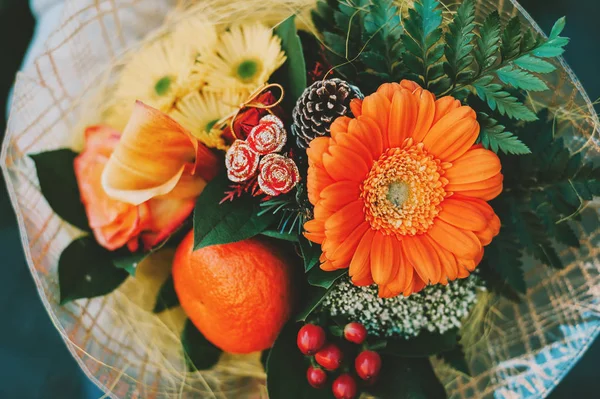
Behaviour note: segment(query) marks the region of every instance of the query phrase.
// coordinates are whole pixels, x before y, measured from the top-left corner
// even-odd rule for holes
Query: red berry
[[[351,322],[345,326],[344,331],[344,336],[347,340],[356,344],[362,344],[367,337],[367,331],[365,327],[361,324],[356,322]]]
[[[380,371],[381,367],[381,358],[378,353],[373,351],[365,350],[358,355],[355,360],[355,368],[357,373],[360,378],[367,381],[375,379],[378,375]]]
[[[318,364],[328,370],[332,371],[337,369],[341,365],[343,358],[343,354],[339,347],[334,344],[326,344],[320,351],[316,353],[315,358]]]
[[[354,378],[348,374],[342,374],[337,378],[333,381],[332,388],[333,394],[336,399],[352,399],[356,396],[357,392],[357,386],[356,382]]]
[[[306,355],[313,355],[322,348],[325,343],[326,339],[326,334],[324,330],[319,326],[312,324],[306,324],[299,330],[297,338],[297,345],[301,352]]]
[[[323,388],[327,380],[327,376],[326,372],[322,369],[317,367],[310,366],[307,371],[306,377],[308,381],[311,386],[317,389]]]

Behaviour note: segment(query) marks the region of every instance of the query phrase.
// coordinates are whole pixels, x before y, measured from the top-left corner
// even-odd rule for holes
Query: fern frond
[[[474,30],[476,26],[475,21],[475,4],[474,0],[465,0],[458,8],[455,16],[448,26],[448,29],[444,37],[446,42],[444,53],[446,58],[444,65],[444,70],[452,83],[463,83],[473,76],[473,70],[469,69],[474,59],[473,52],[474,46],[472,43],[475,35]]]
[[[482,112],[478,114],[478,119],[481,128],[479,137],[479,141],[484,147],[498,153],[500,150],[506,154],[523,155],[531,153],[530,149],[516,136],[512,133],[505,130],[505,126],[501,125],[498,121],[486,114]]]
[[[498,12],[494,11],[487,16],[484,21],[479,30],[479,34],[477,40],[477,45],[474,51],[474,56],[479,68],[479,73],[480,75],[494,65],[498,59],[498,51],[500,47],[501,29],[500,17]]]
[[[500,85],[493,82],[493,78],[490,76],[486,76],[485,79],[481,79],[473,84],[474,89],[479,97],[488,104],[489,108],[494,111],[497,110],[501,115],[505,115],[515,120],[532,121],[538,120],[537,119],[536,115],[515,97],[508,92]]]
[[[404,62],[413,75],[413,79],[417,80],[423,87],[428,88],[431,82],[439,78],[443,75],[443,69],[441,61],[440,61],[444,54],[444,46],[440,41],[442,37],[442,14],[440,2],[437,0],[417,0],[414,5],[414,8],[409,9],[409,15],[405,22],[404,26],[405,32],[402,36],[402,41],[406,51],[404,55]]]

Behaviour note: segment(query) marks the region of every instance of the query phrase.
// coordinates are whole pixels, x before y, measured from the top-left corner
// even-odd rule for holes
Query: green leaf
[[[566,17],[563,17],[558,20],[555,23],[553,27],[549,36],[549,39],[557,39],[564,29],[566,24]]]
[[[61,149],[57,150],[30,155],[35,164],[42,193],[55,213],[64,220],[76,227],[85,231],[90,231],[88,220],[86,214],[85,209],[80,199],[81,198],[74,170],[74,161],[78,154],[69,149]]]
[[[377,382],[372,388],[368,388],[369,393],[380,399],[416,398],[423,399],[443,399],[447,397],[444,387],[437,377],[428,358],[411,358],[409,359],[384,355],[382,358],[382,366],[380,375]]]
[[[516,16],[509,20],[509,21],[502,33],[501,40],[501,52],[503,61],[512,60],[520,54],[520,45],[522,37],[521,28],[521,23],[519,18],[520,17]]]
[[[474,31],[475,27],[475,4],[474,0],[466,0],[461,3],[456,12],[454,19],[449,23],[445,38],[446,43],[445,48],[446,61],[443,68],[453,84],[462,83],[470,76],[466,72],[474,60],[473,53],[474,46],[472,43],[475,35]]]
[[[270,351],[267,360],[267,385],[268,397],[271,399],[331,399],[331,391],[327,389],[318,390],[311,387],[306,380],[306,371],[310,364],[298,349],[296,343],[296,338],[301,325],[293,322],[289,322],[283,328]]]
[[[506,66],[496,71],[498,78],[504,83],[513,86],[514,88],[537,92],[549,90],[548,89],[547,85],[539,78],[521,69],[510,66]]]
[[[513,62],[518,66],[522,68],[531,72],[543,74],[553,72],[556,68],[550,63],[544,60],[528,55],[524,55]]]
[[[452,350],[440,353],[438,356],[440,358],[446,363],[456,370],[460,372],[469,376],[471,375],[471,373],[467,362],[461,345],[460,344],[453,348]]]
[[[287,83],[286,92],[287,101],[291,103],[295,104],[296,100],[300,97],[307,86],[307,77],[305,60],[301,41],[297,33],[294,14],[281,23],[274,29],[274,33],[281,38],[281,49],[285,52],[287,59],[283,67],[286,71],[287,79],[283,82]]]
[[[188,318],[181,336],[182,347],[186,358],[186,363],[189,371],[202,370],[206,370],[211,368],[219,361],[222,351],[207,340],[201,332],[197,330],[193,323]]]
[[[294,319],[299,322],[307,320],[310,315],[316,310],[331,288],[327,289],[319,287],[314,286],[310,286],[306,294],[306,298],[302,306],[300,311]]]
[[[481,128],[479,140],[485,148],[489,149],[497,153],[501,151],[507,154],[522,155],[531,153],[530,149],[517,137],[513,133],[506,131],[504,126],[498,123],[499,122],[488,115],[484,113],[478,113],[478,118]]]
[[[241,241],[256,236],[267,230],[276,218],[274,214],[268,212],[258,216],[261,210],[258,199],[244,197],[234,201],[219,204],[230,184],[226,176],[222,175],[212,180],[205,188],[197,201],[193,216],[194,224],[194,250],[213,245],[224,244]]]
[[[492,110],[496,110],[501,114],[516,120],[533,121],[537,120],[537,116],[528,108],[516,98],[502,88],[502,86],[493,82],[491,77],[487,76],[472,84],[478,96],[484,101],[485,101]]]
[[[454,329],[442,334],[424,331],[414,338],[406,339],[403,338],[389,339],[386,346],[381,352],[392,356],[397,356],[405,358],[420,358],[432,356],[442,352],[449,351],[455,348],[458,343],[458,330]]]
[[[299,241],[299,245],[302,257],[304,262],[305,272],[309,272],[314,267],[319,264],[319,260],[322,253],[320,245],[313,243],[309,241],[305,238],[301,237]]]
[[[477,39],[477,45],[474,50],[474,56],[481,73],[487,70],[495,64],[498,58],[498,52],[500,45],[500,34],[501,30],[500,17],[498,12],[494,11],[486,17],[480,29],[478,38]]]
[[[308,281],[311,285],[328,289],[332,287],[336,280],[347,273],[347,269],[343,269],[332,271],[325,271],[320,268],[313,268],[308,274]]]
[[[486,248],[482,262],[483,269],[488,268],[491,272],[487,274],[492,278],[489,280],[493,287],[497,287],[499,292],[511,293],[501,285],[506,284],[510,289],[515,291],[515,295],[510,294],[509,298],[513,300],[518,299],[518,293],[525,294],[527,288],[524,276],[522,258],[522,247],[518,240],[518,236],[514,232],[515,226],[510,224],[510,217],[507,215],[499,215],[503,223],[499,234]]]
[[[298,235],[294,233],[282,232],[275,230],[266,230],[261,233],[261,235],[272,238],[280,240],[288,241],[293,242],[297,242],[299,241],[299,237]]]
[[[177,294],[175,290],[173,277],[172,273],[163,284],[159,290],[153,311],[153,313],[161,313],[161,312],[179,305],[179,300]]]
[[[439,43],[442,36],[442,16],[441,5],[438,0],[417,0],[414,4],[414,8],[408,9],[408,18],[404,20],[404,24],[405,32],[402,36],[402,42],[406,50],[404,57],[404,61],[409,70],[414,74],[414,78],[418,80],[426,89],[434,79],[436,75],[434,72],[441,59],[444,54],[444,45]]]
[[[131,276],[135,276],[138,265],[149,256],[153,252],[141,252],[131,253],[127,248],[123,248],[123,249],[112,254],[112,261],[115,267],[122,269],[128,272]]]
[[[126,271],[117,268],[113,265],[110,252],[102,247],[90,236],[86,236],[73,241],[62,253],[59,260],[58,269],[60,292],[60,303],[64,304],[80,298],[91,298],[108,294],[120,286],[129,275]]]

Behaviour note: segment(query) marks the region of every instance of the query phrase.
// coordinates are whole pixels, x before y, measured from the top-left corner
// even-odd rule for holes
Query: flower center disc
[[[245,82],[252,81],[259,72],[260,72],[261,68],[260,62],[255,60],[243,60],[237,67],[235,71],[235,75],[241,80]]]
[[[442,176],[444,172],[441,161],[435,158],[425,150],[422,143],[414,144],[409,139],[403,147],[389,149],[375,162],[362,186],[362,196],[365,202],[366,212],[366,217],[373,229],[378,230],[387,235],[394,235],[398,236],[422,234],[429,230],[441,209],[440,205],[447,194],[444,188],[448,182]]]

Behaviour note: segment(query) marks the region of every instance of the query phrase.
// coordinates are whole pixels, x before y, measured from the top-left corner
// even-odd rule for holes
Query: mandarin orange
[[[227,352],[242,354],[263,350],[272,346],[280,330],[288,319],[291,313],[293,298],[291,275],[291,266],[275,247],[268,242],[255,238],[224,245],[215,245],[193,251],[193,232],[190,232],[178,247],[173,264],[173,275],[175,288],[181,305],[188,317],[210,342]]]

